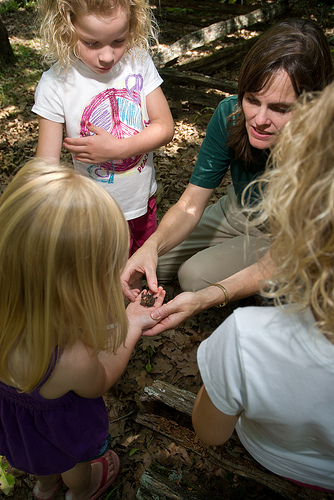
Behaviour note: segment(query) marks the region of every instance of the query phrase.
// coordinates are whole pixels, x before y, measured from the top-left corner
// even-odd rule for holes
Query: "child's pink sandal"
[[[85,500],[95,500],[114,482],[118,475],[120,471],[120,461],[118,456],[114,451],[108,450],[103,456],[98,459],[92,460],[91,464],[99,462],[102,463],[103,468],[103,472],[101,481],[100,486],[96,492]],[[108,462],[107,457],[111,458],[114,466],[113,470],[109,475],[109,466]],[[69,500],[71,497],[71,490],[68,491],[65,496],[66,500]]]
[[[38,486],[38,481],[36,482],[34,487],[33,490],[33,495],[36,500],[54,500],[57,495],[58,491],[60,490],[63,485],[63,482],[61,478],[60,478],[56,484],[51,488],[48,490],[44,492],[40,491],[39,487]]]

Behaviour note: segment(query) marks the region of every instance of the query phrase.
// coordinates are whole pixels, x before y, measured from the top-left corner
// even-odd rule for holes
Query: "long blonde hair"
[[[129,31],[128,42],[126,52],[134,48],[145,51],[149,50],[150,43],[157,43],[158,27],[149,4],[149,0],[39,0],[39,9],[41,20],[41,26],[40,30],[43,50],[47,59],[51,62],[59,62],[62,69],[67,69],[73,61],[73,55],[77,56],[77,47],[78,37],[72,21],[80,14],[92,14],[103,17],[112,15],[113,12],[119,8],[125,11],[129,17]]]
[[[276,269],[273,277],[265,283],[264,295],[275,298],[277,304],[284,302],[300,309],[311,307],[317,317],[319,329],[327,334],[334,335],[334,83],[330,83],[321,93],[303,95],[296,104],[290,121],[284,128],[272,152],[267,170],[259,182],[262,199],[256,209],[260,211],[253,224],[269,225],[269,235],[272,239],[270,250]]]
[[[128,255],[128,227],[120,208],[110,195],[99,185],[67,168],[47,164],[42,160],[34,159],[24,166],[9,185],[0,200],[0,380],[28,392],[37,386],[46,374],[56,348],[61,352],[66,346],[71,346],[79,339],[91,347],[95,353],[103,349],[116,350],[124,342],[127,332],[127,322],[120,279],[120,271]],[[28,362],[30,377],[23,383],[19,376],[9,370],[8,359],[15,352],[21,353]],[[106,330],[107,324],[113,322],[114,326],[109,335]]]

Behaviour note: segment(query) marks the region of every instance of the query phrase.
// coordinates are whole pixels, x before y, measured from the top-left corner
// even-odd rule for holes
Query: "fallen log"
[[[218,79],[219,78],[213,78],[203,74],[193,73],[187,73],[174,68],[162,68],[159,72],[165,82],[166,86],[171,82],[181,86],[186,85],[194,85],[218,90],[232,94],[236,94],[238,86],[237,82]]]
[[[192,428],[191,417],[194,402],[196,395],[190,392],[183,390],[165,382],[156,380],[152,386],[144,388],[140,400],[141,408],[135,419],[137,423],[150,428],[189,450],[199,455],[225,470],[257,482],[286,498],[290,500],[317,500],[324,499],[324,493],[317,491],[303,488],[270,472],[253,459],[243,447],[235,432],[224,446],[210,447],[205,445],[198,440]],[[334,494],[326,494],[326,499],[334,499]]]
[[[215,109],[218,105],[220,101],[224,99],[224,97],[213,93],[211,94],[199,90],[182,87],[175,85],[169,82],[164,82],[162,85],[162,89],[167,98],[176,101],[187,101],[193,104],[197,104],[203,107],[211,107]]]
[[[241,65],[242,61],[250,49],[258,39],[260,36],[256,36],[234,46],[221,49],[218,50],[212,54],[198,58],[190,62],[176,65],[173,67],[178,68],[184,72],[187,71],[192,71],[204,73],[210,75],[224,66]],[[163,68],[158,71],[162,72],[164,68]]]
[[[260,22],[265,22],[285,12],[288,8],[288,4],[278,3],[267,5],[259,9],[253,11],[247,14],[238,16],[228,20],[215,23],[186,35],[163,51],[159,52],[153,56],[154,63],[158,68],[175,59],[189,50],[193,50],[202,46],[210,43],[222,37],[235,31]]]
[[[165,476],[149,469],[146,468],[140,479],[140,487],[135,495],[138,500],[157,500],[155,499],[164,500],[198,500],[198,497],[196,493],[191,493],[184,488],[179,486]]]
[[[190,7],[190,10],[201,14],[201,16],[211,15],[220,15],[218,16],[226,15],[228,16],[246,14],[255,9],[252,5],[233,3],[235,4],[217,2],[216,0],[204,0],[202,1],[196,0],[196,3],[192,1],[190,2],[183,2],[181,9],[182,14],[182,9],[186,9],[186,14],[189,15],[189,11],[187,11],[187,7]],[[164,12],[164,18],[168,19],[171,14],[175,11],[175,0],[164,0],[163,5],[167,12]],[[180,23],[180,12],[175,12],[174,16]],[[155,13],[156,18],[159,19],[159,8]],[[196,18],[196,19],[198,23],[198,18]]]

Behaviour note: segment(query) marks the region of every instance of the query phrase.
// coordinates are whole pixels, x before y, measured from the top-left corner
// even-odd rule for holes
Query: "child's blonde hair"
[[[266,173],[260,180],[260,188],[263,198],[258,207],[260,214],[255,222],[268,224],[272,241],[270,252],[276,268],[274,276],[266,282],[265,295],[274,298],[277,304],[283,301],[300,309],[311,307],[318,318],[318,326],[325,334],[334,334],[334,82],[317,95],[304,94],[294,108],[291,120],[284,128],[272,152]]]
[[[77,46],[78,38],[73,23],[73,19],[79,14],[91,14],[103,17],[112,15],[119,8],[124,9],[127,13],[129,17],[129,31],[128,42],[126,52],[134,48],[147,51],[151,42],[157,43],[157,37],[158,29],[148,0],[39,0],[39,5],[41,20],[41,31],[42,45],[47,59],[51,62],[59,62],[62,68],[67,69],[73,61],[73,55],[78,56],[77,51]]]
[[[118,205],[106,191],[96,183],[76,173],[71,169],[48,164],[42,160],[34,159],[24,166],[9,185],[0,200],[0,380],[28,393],[37,386],[46,374],[56,348],[61,352],[65,346],[71,346],[79,339],[91,347],[95,353],[103,349],[116,350],[125,340],[127,332],[127,322],[120,278],[120,271],[127,258],[129,245],[128,226]],[[8,361],[15,358],[15,366],[28,366],[23,373],[11,370]],[[108,333],[107,324],[112,322],[115,326]]]

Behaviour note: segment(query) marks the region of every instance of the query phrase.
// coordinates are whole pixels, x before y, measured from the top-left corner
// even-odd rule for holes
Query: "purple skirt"
[[[99,453],[108,433],[109,424],[107,411],[102,397],[94,399],[82,398],[71,391],[59,398],[50,400],[41,397],[38,390],[28,394],[19,392],[15,389],[0,382],[0,455],[4,455],[10,464],[20,470],[36,475],[45,475],[62,473],[74,467],[77,463],[91,460]]]

